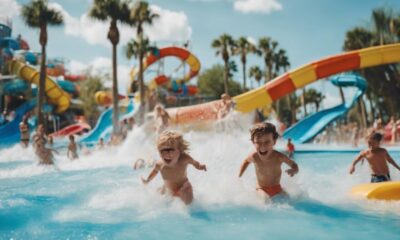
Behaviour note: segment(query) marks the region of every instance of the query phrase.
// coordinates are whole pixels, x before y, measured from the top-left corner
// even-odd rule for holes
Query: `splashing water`
[[[64,153],[57,156],[56,167],[39,166],[31,148],[23,149],[18,146],[1,150],[0,169],[0,239],[180,239],[264,239],[268,236],[272,239],[350,239],[354,238],[373,239],[397,239],[400,233],[400,202],[379,202],[353,199],[347,194],[352,186],[369,181],[368,164],[359,166],[354,176],[348,175],[348,166],[355,156],[356,152],[338,151],[338,146],[300,145],[296,148],[302,150],[294,156],[300,167],[300,173],[292,178],[283,173],[282,184],[292,198],[290,202],[272,203],[263,201],[255,192],[255,175],[253,166],[249,167],[241,179],[237,177],[240,163],[253,149],[248,131],[251,125],[251,116],[241,115],[230,118],[224,123],[210,125],[202,131],[185,130],[184,137],[190,144],[190,153],[193,158],[207,165],[208,171],[203,173],[189,166],[188,175],[194,189],[195,202],[188,208],[178,199],[160,195],[157,190],[162,184],[161,176],[157,177],[145,187],[138,178],[149,173],[151,168],[132,170],[133,163],[138,159],[158,159],[155,143],[155,135],[141,128],[134,129],[122,146],[96,151],[75,161],[68,160]],[[275,147],[279,150],[284,149],[285,142],[281,139]],[[392,179],[399,180],[400,174],[392,169]],[[398,161],[400,157],[399,151],[391,151],[392,156]],[[330,151],[320,152],[321,147]]]

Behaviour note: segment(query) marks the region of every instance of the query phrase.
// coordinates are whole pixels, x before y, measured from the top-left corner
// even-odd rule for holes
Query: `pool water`
[[[158,194],[157,189],[163,183],[158,175],[149,185],[143,185],[139,178],[149,173],[150,168],[133,171],[132,166],[137,158],[149,159],[157,157],[155,137],[136,128],[121,147],[97,151],[76,161],[67,160],[64,153],[57,156],[56,167],[39,166],[31,148],[22,149],[18,146],[0,150],[0,239],[225,239],[372,239],[400,239],[400,203],[371,201],[351,198],[348,193],[352,186],[370,181],[367,163],[358,167],[354,175],[347,174],[349,165],[357,153],[341,150],[341,146],[298,145],[296,149],[308,149],[295,155],[300,168],[299,174],[292,178],[283,173],[282,184],[292,197],[290,201],[272,203],[263,201],[255,192],[255,170],[251,165],[240,180],[237,176],[241,161],[253,150],[246,127],[238,127],[228,133],[214,132],[187,132],[184,136],[190,143],[190,154],[197,160],[207,165],[209,171],[205,172],[189,167],[188,175],[194,189],[195,201],[189,208],[176,199]],[[392,178],[400,181],[400,174],[392,168]],[[395,150],[390,152],[398,163],[400,152]],[[285,143],[281,140],[277,145],[277,149],[281,149]],[[321,148],[331,150],[325,152]]]

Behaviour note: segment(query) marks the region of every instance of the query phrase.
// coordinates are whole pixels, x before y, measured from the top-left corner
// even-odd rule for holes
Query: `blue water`
[[[254,169],[249,167],[241,180],[237,178],[240,163],[252,149],[247,130],[238,129],[229,133],[197,132],[187,132],[184,136],[191,144],[191,156],[208,165],[208,172],[202,172],[190,167],[188,174],[194,188],[195,202],[189,207],[182,204],[179,200],[159,195],[156,190],[162,183],[160,175],[146,187],[139,180],[140,175],[147,175],[150,169],[133,170],[132,165],[137,158],[157,158],[154,136],[136,128],[121,147],[97,151],[74,162],[69,161],[63,152],[58,156],[55,167],[37,166],[32,149],[22,149],[18,146],[0,150],[0,239],[361,239],[365,240],[400,239],[400,202],[378,202],[354,199],[347,194],[352,186],[369,180],[368,165],[359,166],[354,176],[347,175],[348,166],[357,153],[339,150],[351,147],[307,145],[296,147],[305,151],[296,154],[295,159],[300,165],[300,173],[293,178],[283,175],[282,184],[292,197],[292,201],[276,203],[264,202],[254,191],[255,182]],[[400,151],[391,152],[396,161],[400,161]],[[393,179],[400,180],[400,174],[392,169]],[[328,148],[329,152],[319,152],[323,148]],[[285,144],[279,141],[277,149]]]

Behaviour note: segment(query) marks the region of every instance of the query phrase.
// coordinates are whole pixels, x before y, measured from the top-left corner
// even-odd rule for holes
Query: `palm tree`
[[[134,27],[136,27],[136,38],[138,39],[137,44],[142,45],[144,39],[144,35],[143,26],[146,24],[151,26],[155,19],[159,17],[159,15],[152,12],[147,2],[143,1],[138,1],[130,11],[130,20],[129,24]],[[143,75],[143,60],[145,51],[139,51],[137,56],[139,64],[139,88],[141,104],[139,120],[140,124],[144,121],[145,91]]]
[[[263,74],[261,70],[258,66],[252,66],[249,70],[249,75],[250,77],[255,79],[258,83],[259,87],[260,85],[260,84],[262,77]]]
[[[236,46],[237,46],[234,50],[234,55],[240,55],[241,63],[242,63],[243,81],[243,88],[245,91],[246,87],[246,72],[247,54],[250,53],[256,53],[257,49],[256,50],[256,46],[251,43],[244,37],[240,37],[236,42]]]
[[[275,41],[271,40],[272,39],[268,37],[264,37],[260,39],[259,38],[258,49],[259,49],[258,53],[259,55],[263,55],[265,67],[266,69],[265,74],[266,72],[265,81],[267,82],[273,79],[274,74],[273,70],[275,54],[276,54],[276,49],[278,45],[279,44]]]
[[[224,62],[225,69],[224,74],[224,89],[226,94],[229,94],[228,88],[229,68],[229,63],[230,55],[231,57],[235,47],[235,43],[233,39],[230,35],[226,34],[222,34],[218,39],[213,40],[212,45],[212,47],[216,49],[216,55],[221,55]]]
[[[139,55],[144,57],[145,56],[150,52],[154,52],[157,48],[154,46],[150,45],[149,39],[148,38],[144,38],[141,43],[134,39],[133,39],[127,43],[127,45],[125,49],[125,54],[128,59],[130,59],[133,57],[137,58],[140,56]],[[130,85],[130,87],[132,92],[134,91],[136,84],[133,80],[131,87]]]
[[[120,39],[117,23],[119,21],[123,23],[127,23],[129,19],[129,2],[126,0],[94,0],[93,4],[89,11],[89,16],[95,19],[102,21],[110,21],[110,24],[108,32],[107,37],[110,41],[112,45],[112,66],[113,72],[112,76],[113,84],[112,90],[113,94],[113,134],[118,135],[120,134],[120,131],[118,117],[119,113],[118,104],[118,91],[117,68],[117,51],[116,49]]]
[[[43,117],[42,108],[44,101],[45,86],[46,70],[46,47],[48,39],[47,28],[48,25],[54,25],[54,26],[63,24],[63,19],[62,14],[54,9],[49,9],[47,0],[33,0],[33,1],[23,6],[21,10],[21,14],[25,22],[29,27],[36,28],[40,28],[39,41],[41,48],[41,53],[40,76],[39,84],[38,111],[38,123],[43,125]]]
[[[391,13],[387,12],[384,8],[378,8],[373,10],[372,15],[372,20],[374,27],[375,32],[379,41],[378,41],[380,46],[381,45],[385,44],[388,40],[387,36],[390,31],[389,29],[391,16]]]

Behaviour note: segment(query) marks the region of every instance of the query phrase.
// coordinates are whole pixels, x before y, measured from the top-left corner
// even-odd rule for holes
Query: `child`
[[[171,131],[166,131],[161,134],[158,140],[157,145],[158,150],[161,157],[161,161],[157,161],[152,171],[146,179],[142,178],[143,183],[148,183],[160,172],[164,181],[164,185],[161,190],[162,195],[166,190],[173,196],[179,197],[185,204],[190,204],[193,199],[193,192],[192,187],[187,177],[187,173],[186,169],[189,164],[193,165],[197,169],[206,171],[206,165],[201,164],[193,159],[187,152],[189,146],[187,142],[183,139],[182,135]]]
[[[35,150],[36,154],[39,158],[39,163],[42,164],[46,165],[50,165],[54,164],[54,157],[53,152],[57,152],[58,151],[48,148],[47,149],[42,141],[38,141],[35,146]]]
[[[28,124],[28,117],[26,116],[24,116],[20,124],[19,123],[20,137],[20,142],[23,148],[27,148],[29,144],[29,140],[30,136]]]
[[[222,100],[220,104],[219,108],[217,112],[217,117],[218,119],[222,119],[224,118],[230,113],[233,106],[233,103],[230,96],[229,95],[224,93],[224,94],[221,95],[221,100]]]
[[[295,147],[291,140],[291,138],[288,138],[287,147],[288,156],[289,158],[293,158],[294,156]]]
[[[353,174],[355,170],[355,166],[357,163],[365,158],[368,162],[370,167],[371,173],[371,183],[390,181],[390,177],[389,168],[387,162],[391,164],[400,171],[400,168],[392,158],[389,154],[386,149],[380,147],[380,143],[383,137],[381,133],[377,132],[373,132],[367,136],[368,149],[361,151],[360,153],[352,163],[349,170],[350,174]]]
[[[156,133],[159,134],[166,130],[167,129],[169,125],[170,117],[167,111],[159,104],[157,104],[155,108],[154,119],[155,117],[156,125]]]
[[[69,135],[69,138],[70,142],[68,146],[68,148],[67,155],[69,159],[73,160],[78,159],[77,149],[77,145],[74,138],[74,135]]]
[[[284,154],[275,150],[273,148],[279,135],[278,134],[274,125],[270,123],[262,123],[255,125],[250,131],[251,135],[251,139],[256,150],[245,159],[240,168],[239,177],[241,177],[250,163],[254,162],[257,180],[257,186],[256,190],[266,197],[272,198],[276,195],[284,192],[280,184],[282,170],[281,168],[282,162],[292,167],[285,172],[292,177],[299,171],[298,166],[294,161],[290,159]]]
[[[102,138],[100,138],[97,146],[97,149],[100,150],[104,149],[104,139]]]

